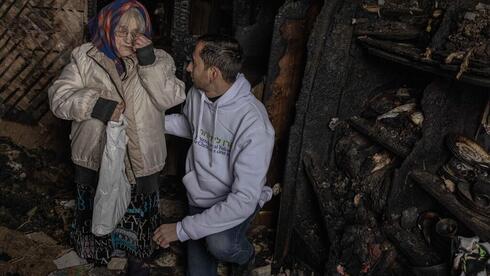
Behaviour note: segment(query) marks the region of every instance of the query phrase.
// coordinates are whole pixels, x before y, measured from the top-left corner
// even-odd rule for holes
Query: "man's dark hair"
[[[204,46],[199,54],[207,68],[214,66],[220,70],[225,81],[232,83],[236,80],[237,75],[241,69],[243,60],[243,51],[238,41],[231,37],[222,35],[204,35],[198,38],[197,42],[203,42]]]

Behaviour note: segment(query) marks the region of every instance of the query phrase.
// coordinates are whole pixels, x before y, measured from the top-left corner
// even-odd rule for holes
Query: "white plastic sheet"
[[[94,202],[92,222],[92,233],[97,236],[102,236],[111,233],[119,222],[126,212],[131,198],[131,188],[125,172],[124,160],[126,152],[126,147],[128,139],[126,135],[126,121],[123,116],[120,122],[109,121],[106,129],[107,139],[100,167],[98,184]]]

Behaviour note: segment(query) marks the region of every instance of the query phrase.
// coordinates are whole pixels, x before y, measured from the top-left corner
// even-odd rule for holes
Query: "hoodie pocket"
[[[197,177],[195,171],[189,171],[182,179],[182,181],[186,188],[188,189],[192,186],[196,185],[197,183]]]
[[[182,179],[183,184],[186,188],[188,194],[193,201],[196,201],[197,197],[195,196],[199,194],[199,186],[197,178],[195,171],[189,171]]]
[[[211,206],[215,203],[224,199],[229,191],[226,186],[218,185],[216,181],[206,181],[206,179],[198,179],[197,175],[195,171],[191,171],[183,177],[182,181],[186,189],[191,201],[192,201],[199,207],[207,207]]]

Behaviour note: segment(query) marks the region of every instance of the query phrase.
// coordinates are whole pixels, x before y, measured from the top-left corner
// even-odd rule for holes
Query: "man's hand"
[[[164,248],[168,248],[170,243],[178,240],[176,229],[176,223],[171,223],[173,224],[163,224],[158,227],[154,232],[153,240],[160,246]]]
[[[114,110],[110,120],[111,121],[117,122],[120,121],[120,117],[123,112],[124,112],[125,106],[124,102],[122,102],[118,104]]]
[[[138,35],[134,40],[134,44],[133,46],[135,51],[138,49],[143,48],[151,44],[152,42],[150,39],[143,35]]]

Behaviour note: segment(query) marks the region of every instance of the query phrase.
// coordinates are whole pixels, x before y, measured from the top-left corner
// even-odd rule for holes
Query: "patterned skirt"
[[[160,225],[159,210],[158,174],[142,178],[136,178],[137,185],[131,185],[131,200],[128,209],[126,213],[113,232],[107,235],[100,237],[93,235],[91,231],[93,207],[93,203],[97,185],[97,172],[76,166],[75,173],[75,180],[77,188],[76,205],[74,221],[72,225],[71,239],[77,253],[81,257],[102,265],[107,264],[110,260],[116,250],[120,250],[124,251],[129,255],[142,259],[150,257],[153,253],[157,246],[152,240],[154,230]],[[138,185],[143,185],[157,188],[143,189],[137,189]]]

